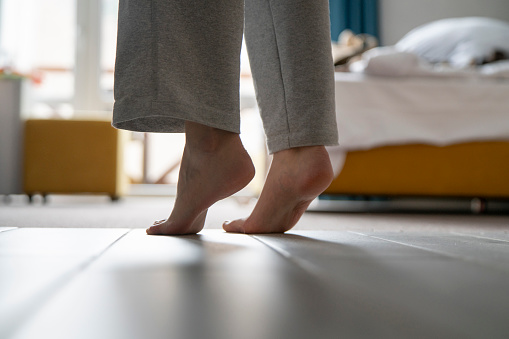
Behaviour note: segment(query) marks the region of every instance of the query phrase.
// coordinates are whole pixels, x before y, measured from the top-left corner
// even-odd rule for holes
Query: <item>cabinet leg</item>
[[[473,198],[471,201],[470,205],[472,213],[477,214],[482,214],[486,212],[486,203],[487,205],[486,199],[480,198]]]

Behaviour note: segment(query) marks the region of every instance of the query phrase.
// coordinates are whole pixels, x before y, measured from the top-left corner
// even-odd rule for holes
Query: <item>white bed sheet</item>
[[[335,73],[336,110],[340,139],[340,146],[328,147],[336,174],[340,172],[347,152],[353,150],[364,150],[381,146],[419,143],[443,146],[463,142],[489,140],[509,140],[509,83],[508,79],[461,77],[446,78],[440,77],[393,77],[371,76],[360,73]]]

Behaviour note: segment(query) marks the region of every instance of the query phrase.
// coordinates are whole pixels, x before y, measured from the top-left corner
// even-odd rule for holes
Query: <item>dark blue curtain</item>
[[[332,40],[336,41],[340,33],[345,29],[351,29],[355,34],[366,33],[379,38],[378,31],[378,0],[329,0],[331,25],[331,36]]]

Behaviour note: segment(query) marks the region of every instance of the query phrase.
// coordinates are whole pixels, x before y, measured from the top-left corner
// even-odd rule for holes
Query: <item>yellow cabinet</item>
[[[117,130],[112,127],[109,120],[52,120],[27,120],[25,125],[24,180],[24,192],[30,196],[38,193],[44,195],[52,193],[95,193],[108,194],[114,200],[125,194],[128,180],[123,168],[123,151],[127,132]]]

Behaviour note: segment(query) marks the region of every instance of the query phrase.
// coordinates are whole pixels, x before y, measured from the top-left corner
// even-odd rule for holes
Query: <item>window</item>
[[[118,0],[0,0],[0,67],[7,67],[16,71],[32,75],[37,80],[29,94],[29,111],[34,115],[49,113],[61,113],[75,110],[82,111],[110,111],[113,103],[113,72],[115,56]]]
[[[91,114],[96,115],[98,111],[110,114],[113,106],[113,74],[116,49],[118,0],[0,0],[0,67],[8,66],[18,71],[29,73],[40,79],[40,83],[33,85],[28,100],[28,117],[66,117]],[[154,182],[161,178],[167,170],[176,164],[181,155],[184,143],[183,135],[151,135],[151,142],[145,144],[148,158],[144,174],[141,170],[141,143],[133,141],[128,148],[128,172],[135,182],[142,181],[142,177],[148,182]],[[243,118],[251,115],[252,108],[256,107],[254,90],[245,45],[241,57],[241,72],[240,95]],[[166,181],[170,182],[175,181],[176,171]]]
[[[117,28],[118,6],[118,0],[102,0],[101,15],[101,51],[100,66],[101,70],[100,83],[100,88],[106,101],[113,101],[113,76],[116,48]]]
[[[29,110],[38,111],[68,111],[74,96],[74,80],[76,33],[76,0],[3,0],[0,21],[0,67],[6,67],[24,73],[31,74],[40,81],[33,86],[30,96],[30,105]]]
[[[115,58],[117,29],[118,0],[0,0],[0,67],[8,66],[18,71],[32,74],[41,82],[33,86],[30,98],[30,111],[40,112],[53,111],[58,113],[62,111],[111,111],[113,100],[113,74]],[[254,97],[245,47],[241,55],[242,63],[241,99],[243,107],[253,106]]]

